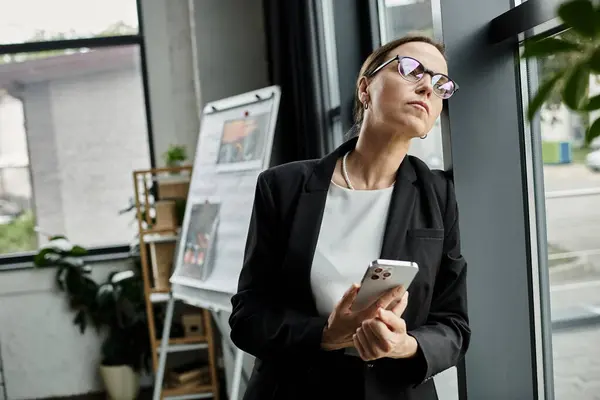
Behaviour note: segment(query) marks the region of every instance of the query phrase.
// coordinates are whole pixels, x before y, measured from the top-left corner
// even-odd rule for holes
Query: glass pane
[[[600,294],[600,199],[600,137],[590,142],[585,140],[585,132],[588,126],[598,118],[598,113],[575,113],[566,108],[558,95],[553,95],[540,111],[540,122],[532,126],[533,132],[541,137],[543,160],[534,168],[543,168],[546,212],[548,265],[550,282],[551,316],[545,316],[546,323],[552,323],[552,337],[555,399],[597,399],[600,392]],[[527,72],[542,83],[555,68],[573,64],[571,58],[567,54],[545,58],[532,63],[537,70]],[[600,83],[597,77],[591,76],[589,97],[600,94]],[[537,92],[537,88],[528,88],[531,93]]]
[[[98,36],[133,34],[138,34],[137,8],[135,0],[105,0],[101,1],[71,0],[54,0],[50,1],[40,0],[0,0],[0,44],[80,38],[86,38]]]
[[[380,22],[380,32],[382,44],[388,42],[412,32],[418,32],[433,37],[433,26],[432,9],[430,0],[379,0]],[[441,123],[439,118],[425,139],[413,139],[410,147],[409,154],[416,156],[426,163],[431,169],[443,169],[444,167]],[[438,394],[440,400],[458,400],[458,384],[456,368],[451,368],[435,376],[434,380]]]
[[[0,254],[33,250],[38,246],[34,229],[35,225],[32,209],[32,191],[29,168],[27,142],[24,133],[23,106],[21,100],[13,92],[13,95],[0,84]]]
[[[386,0],[379,3],[381,25],[380,29],[382,42],[388,42],[412,32],[417,31],[429,36],[433,37],[433,24],[431,3],[430,0]],[[409,153],[423,160],[430,168],[439,169],[443,169],[444,165],[442,143],[442,133],[439,118],[425,140],[416,139],[412,141]]]
[[[133,193],[132,169],[149,168],[148,140],[138,45],[92,50],[76,50],[4,56],[0,61],[0,254],[34,249],[45,241],[45,236],[34,233],[34,223],[45,233],[67,235],[71,240],[85,246],[102,246],[129,243],[136,233],[132,215],[119,215],[119,210],[126,208]]]
[[[416,156],[426,163],[431,169],[443,169],[444,165],[442,139],[442,131],[439,117],[435,123],[431,131],[430,131],[425,139],[413,139],[409,150],[409,154]]]
[[[382,38],[382,42],[388,42],[412,32],[418,31],[433,37],[433,23],[431,3],[430,0],[385,0],[379,2],[385,21],[385,25],[381,27]],[[381,3],[384,3],[382,8]]]

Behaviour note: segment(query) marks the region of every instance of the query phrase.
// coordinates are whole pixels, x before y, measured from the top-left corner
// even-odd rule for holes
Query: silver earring
[[[420,139],[426,139],[428,135],[428,134],[423,135],[425,136],[420,136]]]
[[[365,110],[368,109],[368,103],[366,100],[363,104],[363,106]]]

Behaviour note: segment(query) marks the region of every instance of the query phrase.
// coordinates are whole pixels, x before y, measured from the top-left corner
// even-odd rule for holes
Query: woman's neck
[[[366,132],[366,130],[362,129],[357,142],[355,150],[350,153],[347,158],[347,169],[353,184],[358,189],[369,190],[386,188],[392,185],[395,181],[398,168],[405,157],[409,149],[410,139],[405,139],[400,136],[394,135],[379,134],[378,132]]]

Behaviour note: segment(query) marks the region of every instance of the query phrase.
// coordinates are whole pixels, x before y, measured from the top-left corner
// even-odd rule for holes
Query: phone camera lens
[[[376,280],[380,278],[379,277],[378,275],[372,275],[371,278],[372,280]]]
[[[377,268],[373,271],[376,273],[381,273],[382,272],[382,268]]]
[[[384,274],[383,272],[383,277],[386,278],[391,276],[391,273],[389,272],[385,272]]]

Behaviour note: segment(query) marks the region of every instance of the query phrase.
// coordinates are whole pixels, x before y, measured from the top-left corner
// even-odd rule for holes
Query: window
[[[548,268],[550,291],[551,315],[544,315],[543,319],[552,326],[552,343],[555,399],[593,399],[600,391],[600,366],[597,362],[600,348],[600,217],[600,138],[586,141],[585,134],[587,127],[599,117],[597,113],[576,113],[569,110],[561,101],[560,96],[552,96],[540,110],[539,117],[531,126],[532,133],[541,142],[542,158],[533,167],[543,169],[543,181],[545,189],[545,218],[547,234],[547,266],[540,262],[541,268]],[[530,62],[527,71],[529,83],[543,82],[555,68],[571,64],[570,55],[558,55]],[[589,97],[600,94],[600,78],[593,75],[590,79]],[[536,92],[537,87],[528,87],[530,93]]]
[[[89,248],[102,248],[127,244],[134,238],[135,228],[132,217],[119,214],[119,210],[126,208],[133,193],[132,170],[150,168],[149,141],[141,63],[141,38],[137,36],[137,11],[135,1],[112,0],[100,3],[63,0],[49,4],[36,0],[9,3],[0,0],[0,6],[5,11],[0,16],[0,256],[36,250],[46,239],[46,234],[64,234],[77,243]],[[29,43],[26,52],[19,50],[20,42],[36,42],[41,47],[33,51]],[[112,46],[115,36],[132,34],[131,38]],[[73,47],[68,49],[56,39],[72,39]],[[77,38],[88,38],[85,49],[77,46]]]
[[[102,36],[130,35],[138,33],[138,20],[136,2],[132,0],[106,0],[102,1],[68,0],[55,0],[51,1],[33,0],[0,0],[0,44],[18,43],[64,39],[88,38]]]
[[[432,6],[430,0],[379,0],[380,37],[383,44],[410,33],[419,32],[430,37],[434,37],[433,14]],[[431,168],[436,169],[444,169],[444,162],[442,144],[442,132],[439,118],[425,140],[413,140],[409,153],[420,158],[423,161]]]
[[[430,0],[379,0],[378,5],[380,36],[382,44],[411,33],[417,32],[433,38],[434,34],[434,26],[433,19],[434,11]],[[444,169],[444,163],[441,121],[439,118],[425,139],[413,139],[409,150],[409,154],[416,156],[426,163],[431,169]],[[438,394],[441,400],[451,400],[458,399],[458,384],[456,368],[450,368],[434,378]],[[437,27],[440,31],[442,27]]]
[[[412,32],[421,32],[432,37],[434,33],[431,0],[379,0],[380,18],[380,33],[383,44]]]

